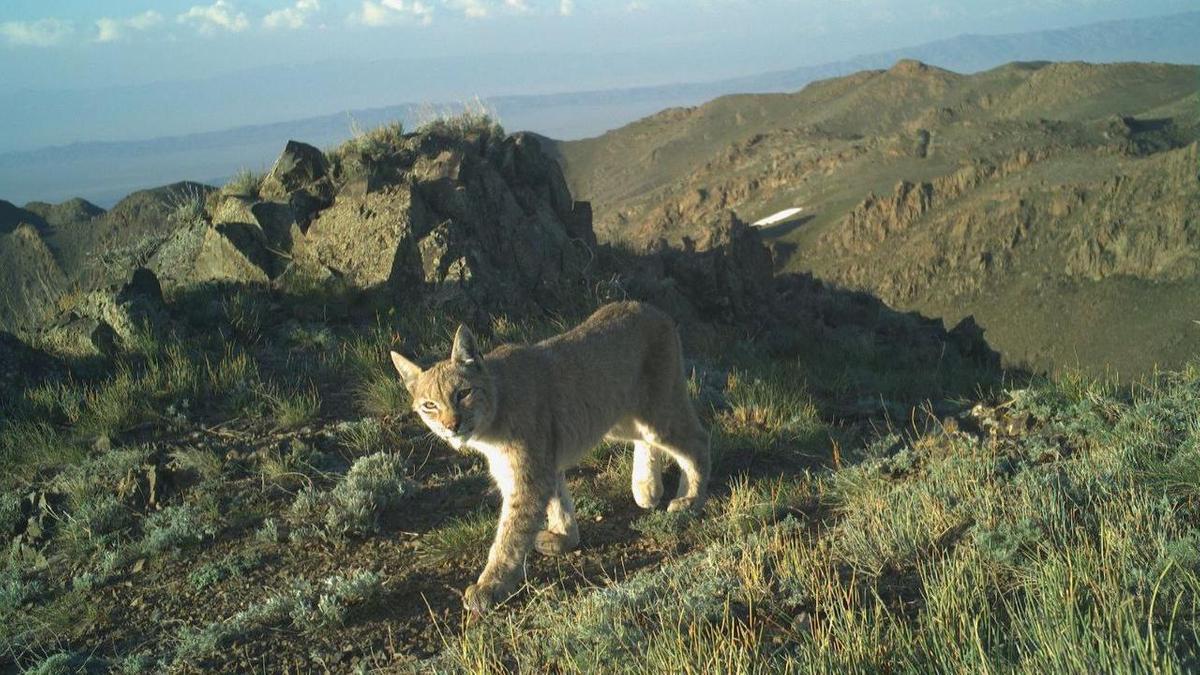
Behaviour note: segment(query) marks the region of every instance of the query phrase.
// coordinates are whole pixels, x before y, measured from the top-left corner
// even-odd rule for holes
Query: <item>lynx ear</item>
[[[411,391],[412,386],[419,375],[423,372],[421,368],[395,351],[390,352],[391,359],[405,387]]]
[[[460,324],[455,335],[451,356],[451,360],[457,365],[468,366],[478,365],[481,358],[473,335],[465,325]]]

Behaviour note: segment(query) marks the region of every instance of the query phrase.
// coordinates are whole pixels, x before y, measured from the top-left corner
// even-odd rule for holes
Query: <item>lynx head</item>
[[[472,334],[461,324],[456,333],[450,357],[424,370],[396,352],[391,352],[391,358],[413,400],[413,408],[431,430],[456,448],[471,439],[473,435],[491,422],[495,414],[495,387]]]

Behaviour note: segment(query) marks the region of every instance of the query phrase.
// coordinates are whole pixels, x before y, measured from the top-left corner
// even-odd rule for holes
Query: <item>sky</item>
[[[90,140],[123,140],[316,115],[352,107],[511,94],[544,93],[711,80],[827,62],[968,33],[1020,32],[1193,10],[1195,0],[977,0],[924,2],[915,0],[0,0],[0,90],[12,97],[0,117],[0,149]],[[312,82],[337,82],[339,71],[348,74],[344,88],[323,93],[321,84],[286,106],[271,109],[248,99],[240,109],[232,99],[259,80],[304,89],[308,72]],[[231,98],[231,105],[220,107],[199,100],[191,117],[187,114],[189,83],[224,79],[230,81],[228,92],[212,86],[193,87],[204,95]],[[104,114],[105,124],[75,131],[57,120]],[[177,107],[159,116],[144,101],[175,97]],[[388,74],[386,91],[369,91],[381,69]],[[120,115],[121,107],[140,106],[136,114]],[[357,72],[363,84],[347,84]]]
[[[687,74],[727,76],[795,66],[972,32],[1016,32],[1116,18],[1158,15],[1195,8],[1182,0],[1079,0],[924,2],[909,0],[4,0],[0,5],[0,87],[26,89],[92,88],[196,78],[266,66],[335,60],[477,58],[481,68],[493,54],[569,55],[644,54],[646,83],[666,82]]]

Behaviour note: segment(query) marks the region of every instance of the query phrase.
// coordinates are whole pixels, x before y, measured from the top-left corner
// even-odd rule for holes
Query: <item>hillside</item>
[[[1200,178],[1197,173],[1200,132],[1200,68],[1159,64],[1015,63],[972,75],[962,75],[914,61],[900,61],[892,67],[814,83],[793,94],[728,96],[696,108],[670,109],[594,139],[557,143],[557,153],[573,193],[593,202],[599,238],[644,244],[662,238],[675,242],[699,236],[728,209],[751,221],[791,206],[803,206],[802,216],[766,229],[779,270],[804,271],[830,283],[874,293],[892,306],[944,318],[948,325],[972,314],[1008,362],[1042,369],[1068,366],[1132,377],[1158,366],[1177,367],[1200,348],[1192,301],[1200,287],[1197,248],[1200,238]]]
[[[470,636],[461,614],[461,590],[472,580],[491,534],[497,501],[479,457],[464,456],[427,435],[386,356],[389,347],[424,358],[443,355],[458,322],[470,324],[485,345],[538,339],[558,332],[609,300],[635,298],[659,305],[679,322],[698,405],[719,453],[714,513],[737,501],[735,476],[792,476],[842,460],[828,443],[845,444],[848,462],[880,426],[913,414],[962,415],[964,398],[1022,376],[998,370],[996,357],[969,322],[948,331],[940,322],[892,311],[871,296],[841,292],[805,276],[773,277],[767,247],[744,222],[728,219],[692,249],[640,254],[596,242],[588,204],[574,201],[557,166],[532,135],[508,135],[484,117],[441,120],[411,133],[386,126],[329,153],[290,141],[266,176],[245,175],[221,188],[182,183],[133,194],[105,213],[80,202],[6,210],[28,220],[0,238],[18,319],[0,334],[0,535],[8,555],[0,560],[0,668],[137,672],[280,670],[469,670],[453,643]],[[628,496],[628,454],[608,445],[571,476],[589,545],[575,557],[531,562],[531,579],[585,595],[602,574],[631,579],[704,549],[699,527],[661,512],[639,513]],[[812,388],[792,389],[799,377],[812,378]],[[520,616],[523,599],[505,609]]]
[[[1003,368],[975,322],[946,325],[802,274],[775,274],[761,233],[727,213],[688,246],[639,251],[596,240],[591,205],[576,199],[543,141],[470,116],[436,121],[410,133],[388,125],[330,152],[289,141],[267,175],[244,174],[220,188],[183,183],[133,194],[106,213],[82,202],[2,209],[20,222],[0,240],[18,322],[0,335],[0,586],[0,669],[24,672],[938,672],[1191,671],[1200,663],[1200,560],[1195,529],[1200,376],[1194,366],[1146,380],[1134,391],[1077,376],[1046,380]],[[701,515],[637,509],[629,492],[630,452],[607,442],[565,477],[575,498],[583,546],[567,556],[528,558],[528,584],[493,613],[478,618],[462,611],[462,589],[475,580],[500,506],[482,458],[457,452],[429,435],[386,357],[392,348],[426,361],[446,355],[457,324],[469,324],[486,348],[552,336],[610,300],[653,302],[677,319],[689,389],[713,448],[712,496]],[[1190,261],[1159,260],[1166,270]]]

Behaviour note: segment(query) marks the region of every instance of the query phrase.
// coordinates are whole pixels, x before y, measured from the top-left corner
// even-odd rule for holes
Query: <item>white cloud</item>
[[[163,21],[162,15],[154,10],[150,10],[140,14],[122,19],[106,17],[98,19],[95,23],[97,31],[95,41],[100,43],[118,41],[124,37],[129,30],[138,31],[145,31],[157,25]]]
[[[227,0],[217,0],[214,4],[207,6],[194,6],[176,18],[179,23],[193,23],[202,34],[212,34],[222,31],[239,32],[248,28],[250,23],[245,13],[237,11],[234,5]]]
[[[486,18],[490,13],[490,9],[486,3],[482,0],[443,0],[447,6],[462,12],[468,18]]]
[[[349,16],[349,22],[369,26],[384,26],[397,25],[415,20],[423,24],[431,23],[435,13],[449,13],[470,19],[483,19],[492,17],[522,15],[553,16],[572,16],[576,11],[577,0],[362,0],[361,8]]]
[[[310,15],[320,10],[320,0],[297,0],[293,6],[273,11],[267,14],[263,20],[264,26],[270,29],[286,28],[291,29],[299,29],[305,26]]]
[[[377,2],[370,0],[363,0],[360,11],[352,14],[350,18],[351,22],[373,27],[388,26],[406,23],[417,23],[421,25],[428,25],[432,22],[433,10],[431,6],[419,0],[381,0]]]
[[[13,21],[0,23],[0,37],[10,45],[21,46],[50,47],[62,43],[74,32],[73,24],[54,18],[48,18],[30,22]]]

